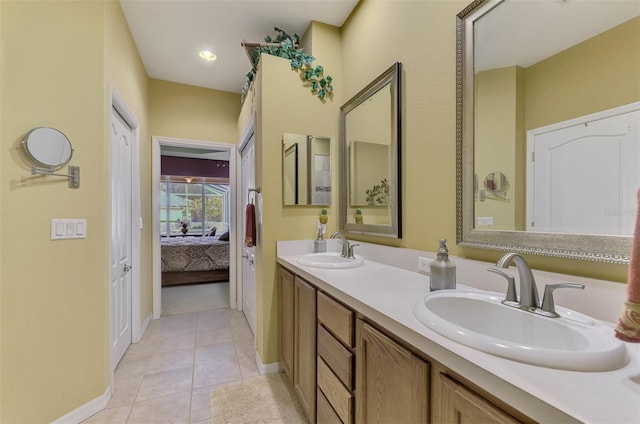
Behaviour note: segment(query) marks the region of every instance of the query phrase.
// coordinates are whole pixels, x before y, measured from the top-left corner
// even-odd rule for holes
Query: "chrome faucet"
[[[513,261],[515,262],[519,276],[519,294],[520,298],[519,303],[520,307],[525,308],[534,309],[540,306],[538,292],[534,277],[528,264],[524,258],[518,254],[513,252],[505,254],[495,265],[502,268],[508,268],[509,264]]]
[[[529,266],[525,259],[516,253],[507,253],[497,262],[496,266],[503,268],[507,268],[512,261],[515,262],[519,274],[520,294],[520,299],[518,303],[515,291],[515,284],[513,276],[494,268],[489,268],[488,270],[498,274],[507,279],[508,283],[507,297],[502,303],[508,306],[517,307],[546,317],[557,318],[561,316],[555,311],[553,292],[557,289],[563,288],[584,289],[585,285],[572,283],[546,284],[542,304],[540,304],[536,282]]]
[[[338,238],[342,245],[341,257],[351,259],[355,259],[353,251],[353,247],[360,245],[358,244],[350,244],[344,235],[338,231],[337,231],[330,235],[330,239]]]

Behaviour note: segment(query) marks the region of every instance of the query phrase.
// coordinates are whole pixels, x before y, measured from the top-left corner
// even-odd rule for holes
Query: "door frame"
[[[255,113],[253,113],[250,118],[239,140],[236,155],[237,164],[242,164],[242,151],[255,132]],[[237,280],[237,301],[238,306],[237,310],[242,311],[243,309],[243,291],[242,268],[242,261],[239,260]],[[237,222],[244,222],[243,197],[244,193],[239,193],[236,203],[237,217]],[[237,244],[237,257],[242,258],[244,243],[244,229],[241,227],[236,236]],[[237,166],[237,182],[241,188],[242,174],[241,166]],[[255,140],[254,142],[254,150],[255,148]]]
[[[160,199],[161,151],[161,146],[181,147],[205,149],[227,149],[229,153],[230,214],[232,218],[237,216],[236,208],[237,196],[236,176],[237,170],[237,145],[228,143],[159,136],[152,136],[152,164],[151,168],[152,180],[152,262],[153,300],[153,319],[161,318],[161,258],[160,235]],[[229,251],[230,258],[229,277],[229,303],[231,309],[236,309],[238,264],[236,253],[236,243],[237,219],[232,219],[230,224]]]
[[[107,129],[109,150],[111,146],[110,128],[112,124],[111,118],[113,108],[122,117],[131,130],[132,134],[131,163],[131,252],[132,279],[131,290],[131,317],[132,343],[138,343],[142,336],[142,332],[140,296],[141,286],[140,280],[141,252],[141,238],[142,220],[140,213],[140,125],[127,104],[117,90],[114,84],[110,82],[109,86],[108,125]],[[112,327],[112,311],[109,305],[109,346],[113,340]],[[111,282],[113,277],[109,270],[108,297],[110,303],[112,297]],[[111,178],[113,171],[113,165],[109,158],[109,184],[111,184]],[[109,210],[111,210],[112,199],[109,193]],[[109,215],[109,229],[112,225],[111,215]],[[109,256],[112,251],[111,241]],[[109,356],[113,353],[110,348]]]

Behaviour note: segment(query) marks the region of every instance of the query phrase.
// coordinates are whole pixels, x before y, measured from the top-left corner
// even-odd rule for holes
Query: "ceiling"
[[[281,28],[290,34],[302,35],[312,20],[323,22],[340,28],[359,0],[134,0],[119,0],[138,50],[149,76],[158,79],[214,89],[239,93],[244,85],[244,76],[252,67],[240,42],[262,42],[267,34],[275,38],[274,26]],[[213,62],[207,62],[198,56],[200,50],[211,50],[219,58]]]

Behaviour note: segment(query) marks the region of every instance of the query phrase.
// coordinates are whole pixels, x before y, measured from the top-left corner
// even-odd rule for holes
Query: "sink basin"
[[[352,268],[363,265],[364,259],[360,256],[356,255],[356,259],[349,259],[340,256],[340,253],[334,252],[325,252],[323,253],[315,253],[303,255],[298,258],[298,263],[308,266],[320,268],[331,268],[335,269]]]
[[[501,357],[529,364],[559,369],[579,371],[606,371],[620,368],[629,361],[625,345],[619,340],[615,338],[613,329],[589,317],[561,307],[555,307],[561,318],[548,318],[501,304],[503,298],[490,293],[453,290],[442,290],[428,295],[414,306],[414,314],[419,321],[436,332],[450,339],[475,349]]]

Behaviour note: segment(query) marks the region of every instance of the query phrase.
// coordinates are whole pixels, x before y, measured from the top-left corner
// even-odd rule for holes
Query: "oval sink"
[[[351,268],[357,267],[363,265],[364,259],[360,256],[356,255],[355,259],[344,258],[340,256],[340,253],[334,252],[326,252],[322,253],[315,253],[303,255],[298,258],[298,263],[308,266],[320,268],[332,268],[336,269]]]
[[[449,290],[444,290],[429,294],[414,306],[414,314],[419,321],[436,332],[452,340],[487,353],[525,363],[559,369],[579,371],[605,371],[620,368],[628,362],[627,350],[624,344],[614,336],[614,331],[603,324],[582,314],[560,307],[556,308],[561,318],[548,318],[501,304],[502,298],[492,294]]]

